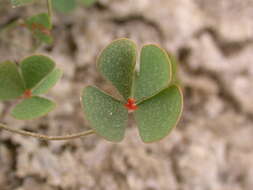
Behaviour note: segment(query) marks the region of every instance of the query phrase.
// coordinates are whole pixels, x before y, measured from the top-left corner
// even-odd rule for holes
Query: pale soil
[[[52,47],[43,46],[36,52],[47,54],[54,58],[65,73],[63,78],[55,88],[50,92],[49,96],[57,101],[59,107],[46,117],[35,121],[23,122],[17,121],[8,116],[3,116],[3,112],[9,107],[9,103],[0,104],[1,121],[7,122],[12,127],[27,129],[47,134],[55,135],[64,134],[89,129],[83,118],[79,102],[79,95],[82,88],[89,84],[96,85],[109,92],[114,91],[97,72],[95,66],[96,57],[101,49],[112,40],[122,37],[127,37],[136,41],[139,47],[146,43],[157,43],[176,55],[180,60],[180,76],[184,86],[185,104],[183,117],[177,128],[166,138],[158,143],[148,144],[142,144],[135,125],[129,126],[123,143],[115,144],[108,142],[97,136],[93,136],[67,142],[42,142],[35,139],[14,135],[4,131],[0,131],[0,190],[138,190],[253,190],[253,27],[253,0],[101,0],[98,5],[90,9],[78,8],[74,13],[66,15],[59,14],[54,17],[54,30],[55,42]],[[30,49],[32,41],[28,32],[22,28],[8,33],[0,43],[0,61],[7,59],[20,60],[23,56],[31,54],[25,49]],[[0,27],[14,19],[38,13],[46,8],[42,6],[30,6],[26,8],[12,9],[2,2],[0,9]],[[4,43],[8,38],[17,45]]]

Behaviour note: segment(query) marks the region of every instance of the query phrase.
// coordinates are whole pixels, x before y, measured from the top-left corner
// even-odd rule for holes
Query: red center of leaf
[[[36,29],[39,30],[46,35],[50,35],[50,30],[45,27],[42,25],[37,23],[33,23],[31,27],[34,32]]]
[[[137,107],[135,99],[131,98],[129,98],[126,104],[125,105],[125,106],[128,110],[130,112],[134,111],[138,109],[138,105]]]
[[[23,95],[24,98],[31,98],[32,96],[32,91],[29,89],[25,90],[25,91]]]
[[[42,25],[37,23],[32,23],[31,25],[31,29],[34,33],[35,30],[39,30],[40,31],[44,34],[46,35],[50,35],[51,33],[50,29],[48,29]],[[20,26],[23,27],[29,28],[29,26],[25,23],[21,23]]]

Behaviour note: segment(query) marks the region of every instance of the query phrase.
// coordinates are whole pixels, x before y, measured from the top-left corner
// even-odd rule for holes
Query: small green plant
[[[45,56],[39,55],[34,55],[24,59],[18,64],[8,61],[0,64],[0,100],[4,100],[21,99],[22,101],[14,107],[11,113],[16,119],[23,119],[21,120],[33,119],[44,115],[50,111],[55,107],[55,104],[51,101],[45,98],[39,96],[47,92],[50,88],[54,86],[63,73],[60,69],[55,68],[55,64],[53,60]]]
[[[82,103],[84,111],[88,120],[95,131],[108,140],[117,142],[122,140],[124,136],[124,132],[127,125],[128,115],[128,111],[133,112],[139,131],[141,137],[144,142],[150,142],[159,140],[167,135],[176,124],[181,114],[183,105],[182,94],[179,88],[175,83],[175,73],[172,72],[175,64],[172,64],[168,55],[164,50],[155,45],[147,45],[142,48],[140,56],[140,70],[136,73],[136,58],[137,56],[135,43],[126,39],[121,39],[113,42],[105,48],[98,59],[97,66],[102,75],[110,81],[116,88],[122,96],[121,100],[116,99],[94,87],[88,87],[83,90],[82,97]]]
[[[89,7],[93,5],[96,1],[97,0],[47,0],[47,6],[48,12],[46,13],[41,13],[24,19],[20,19],[16,21],[15,21],[8,27],[11,28],[21,26],[26,28],[31,31],[35,39],[37,39],[38,43],[39,44],[43,43],[51,45],[53,41],[53,38],[51,34],[52,28],[52,20],[53,8],[60,12],[66,13],[70,12],[76,8],[77,4],[77,2],[84,5],[84,6]],[[24,6],[32,3],[36,1],[37,0],[10,0],[11,3],[14,8],[17,7]]]
[[[49,140],[63,140],[75,138],[95,133],[112,142],[118,142],[123,139],[129,113],[133,112],[139,131],[141,137],[144,142],[151,142],[159,140],[166,136],[178,122],[182,111],[183,103],[183,97],[176,78],[176,62],[169,57],[166,51],[155,45],[145,45],[142,49],[140,55],[140,63],[139,71],[136,70],[137,54],[135,43],[127,39],[120,39],[111,43],[103,50],[98,59],[97,66],[101,74],[114,85],[123,98],[117,99],[95,87],[91,86],[84,88],[81,95],[81,101],[84,113],[93,130],[67,136],[52,137],[9,128],[6,125],[0,124],[1,128],[24,135],[28,135]],[[37,118],[46,114],[54,108],[55,104],[49,100],[39,96],[45,93],[56,84],[62,74],[61,70],[55,67],[54,61],[45,56],[39,55],[35,55],[26,58],[17,64],[7,61],[0,64],[0,100],[22,99],[22,101],[15,106],[11,113],[15,118],[24,120]]]
[[[52,6],[52,0],[47,0],[47,7],[48,11],[44,13],[45,12],[35,15],[31,16],[27,18],[22,19],[18,19],[9,24],[1,29],[0,30],[1,33],[5,31],[9,31],[11,29],[18,27],[22,27],[26,28],[30,31],[32,32],[34,38],[37,40],[38,44],[44,43],[46,44],[50,44],[53,42],[53,38],[51,34],[52,26],[52,11],[53,13]],[[34,2],[34,0],[11,0],[11,3],[13,7],[17,7],[26,5]]]

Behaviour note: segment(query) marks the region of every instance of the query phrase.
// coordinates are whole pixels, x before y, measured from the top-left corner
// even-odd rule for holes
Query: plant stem
[[[49,17],[52,23],[53,10],[52,5],[52,0],[47,0],[48,12]]]
[[[18,134],[26,136],[29,136],[37,138],[41,140],[46,140],[51,141],[49,140],[56,141],[65,140],[69,140],[78,138],[90,135],[96,133],[92,130],[88,130],[83,132],[67,135],[63,136],[49,136],[36,133],[30,132],[23,130],[15,129],[11,128],[4,124],[0,123],[0,128],[1,128],[7,131]]]

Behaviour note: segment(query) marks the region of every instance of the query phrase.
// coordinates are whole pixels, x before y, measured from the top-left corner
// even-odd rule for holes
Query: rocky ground
[[[112,89],[98,73],[95,67],[95,60],[100,50],[112,40],[122,37],[127,37],[136,41],[139,46],[152,42],[159,44],[177,56],[180,61],[180,75],[184,90],[185,104],[183,116],[177,128],[166,138],[160,142],[149,144],[142,143],[134,124],[128,128],[124,141],[118,144],[109,143],[96,135],[68,142],[44,142],[31,138],[15,135],[2,131],[0,133],[0,190],[147,190],[253,190],[253,24],[253,0],[117,0],[101,0],[94,7],[87,9],[80,7],[70,14],[57,14],[54,18],[54,30],[55,42],[53,46],[42,46],[36,51],[51,56],[64,71],[64,77],[48,96],[57,101],[59,107],[46,117],[34,121],[22,122],[13,119],[6,114],[11,104],[7,102],[0,104],[1,121],[8,123],[11,127],[21,128],[52,135],[64,134],[89,129],[83,118],[79,102],[79,95],[82,88],[89,84],[96,85],[111,93]],[[28,54],[33,42],[28,32],[22,28],[1,35],[0,48],[0,60],[12,59],[17,61]],[[45,7],[37,4],[23,8],[12,9],[5,0],[0,3],[0,27],[4,26],[12,20],[43,11]]]

